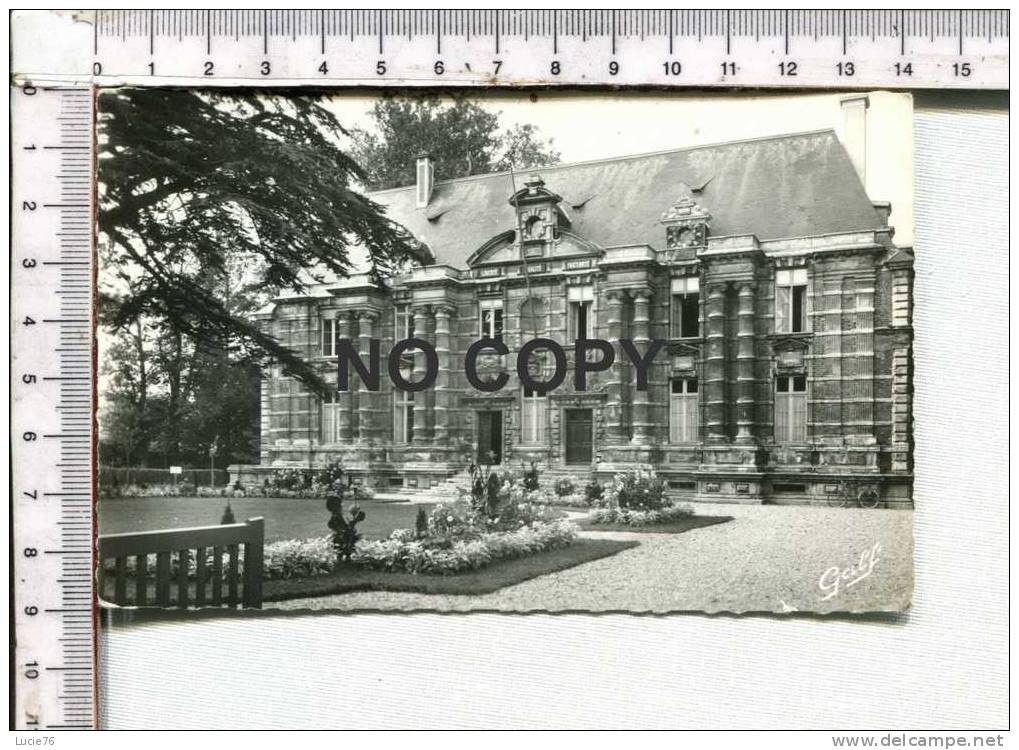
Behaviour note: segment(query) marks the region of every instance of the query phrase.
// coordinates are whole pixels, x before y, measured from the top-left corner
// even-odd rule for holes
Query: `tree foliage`
[[[551,140],[542,139],[534,125],[522,124],[501,132],[498,115],[461,96],[455,97],[451,103],[444,103],[435,95],[410,97],[400,96],[380,99],[369,113],[374,127],[370,130],[355,129],[351,133],[353,143],[352,154],[367,172],[367,182],[374,190],[414,184],[416,159],[423,153],[428,153],[435,164],[435,179],[449,179],[476,174],[557,164],[560,157]]]
[[[352,187],[366,175],[338,145],[346,133],[333,114],[311,97],[239,96],[189,90],[120,89],[103,94],[99,100],[99,223],[103,278],[110,282],[101,288],[104,322],[118,331],[143,318],[152,321],[173,342],[180,338],[232,347],[241,357],[253,362],[270,355],[286,371],[320,391],[325,386],[311,366],[245,317],[228,308],[214,290],[232,258],[243,257],[249,265],[248,288],[270,294],[286,290],[301,291],[314,273],[347,276],[354,268],[353,248],[363,248],[370,272],[377,280],[420,251],[406,232],[384,216],[384,209]]]

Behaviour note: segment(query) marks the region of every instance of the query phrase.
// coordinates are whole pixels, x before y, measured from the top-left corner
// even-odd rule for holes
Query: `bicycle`
[[[880,496],[877,490],[872,486],[860,485],[847,481],[835,483],[826,489],[826,502],[831,507],[843,507],[854,506],[867,509],[877,508],[880,504]]]

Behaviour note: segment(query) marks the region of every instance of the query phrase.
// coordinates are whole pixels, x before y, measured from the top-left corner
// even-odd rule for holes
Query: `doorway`
[[[478,464],[501,464],[502,450],[502,413],[498,411],[478,411],[477,416],[477,454],[476,459]]]
[[[593,457],[593,418],[591,409],[566,409],[564,414],[565,430],[565,459],[567,464],[591,464]]]

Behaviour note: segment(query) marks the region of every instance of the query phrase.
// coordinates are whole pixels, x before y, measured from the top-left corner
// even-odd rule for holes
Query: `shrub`
[[[235,524],[236,522],[230,503],[228,501],[221,518],[220,524],[223,525]]]
[[[311,577],[328,573],[333,570],[336,559],[335,548],[329,536],[315,539],[278,541],[267,544],[264,549],[264,564],[263,573],[265,578],[270,580],[279,579]]]
[[[587,518],[593,524],[620,524],[640,527],[668,523],[693,515],[693,509],[688,506],[671,506],[653,510],[644,510],[617,508],[599,508],[592,510]]]
[[[575,486],[572,480],[566,476],[556,481],[554,487],[555,494],[560,497],[571,495],[575,493]]]
[[[417,538],[423,538],[428,534],[429,526],[429,518],[424,506],[419,506],[417,512],[415,522],[415,527]]]
[[[529,463],[529,468],[523,473],[522,482],[524,489],[531,492],[539,490],[539,475],[534,461]]]
[[[354,503],[350,509],[349,514],[345,516],[343,509],[344,492],[342,490],[338,493],[327,498],[326,506],[331,514],[328,525],[333,532],[332,541],[337,557],[344,560],[349,560],[361,535],[357,530],[357,525],[367,517],[358,504]]]
[[[670,504],[665,491],[665,484],[652,470],[642,469],[633,469],[615,475],[612,485],[604,496],[601,504],[605,507],[636,510],[658,510]]]
[[[588,505],[595,505],[601,500],[604,494],[604,487],[598,482],[596,478],[593,477],[584,487],[585,500]]]

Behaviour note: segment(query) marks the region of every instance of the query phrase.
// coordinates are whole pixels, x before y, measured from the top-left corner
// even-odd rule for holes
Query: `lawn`
[[[638,545],[637,541],[627,541],[580,538],[567,547],[518,558],[493,563],[478,570],[447,576],[372,571],[350,564],[343,564],[332,574],[310,578],[264,581],[263,596],[266,601],[272,601],[339,594],[361,591],[380,591],[463,595],[492,593],[508,586],[613,555]]]
[[[227,498],[209,497],[170,497],[148,498],[100,498],[98,509],[100,534],[148,531],[162,529],[214,525],[219,523],[227,502]],[[259,516],[266,519],[266,541],[320,537],[330,533],[327,524],[329,516],[324,499],[306,499],[250,497],[229,499],[236,520],[240,521]],[[358,529],[367,538],[387,538],[395,528],[413,528],[419,505],[396,503],[370,502],[361,505],[367,516]],[[424,507],[427,513],[433,506],[427,503]]]
[[[621,531],[639,533],[668,534],[676,534],[733,520],[732,516],[700,516],[695,515],[664,523],[642,526],[636,526],[618,523],[604,524],[594,524],[584,518],[576,521],[582,530],[595,532],[617,532]]]

